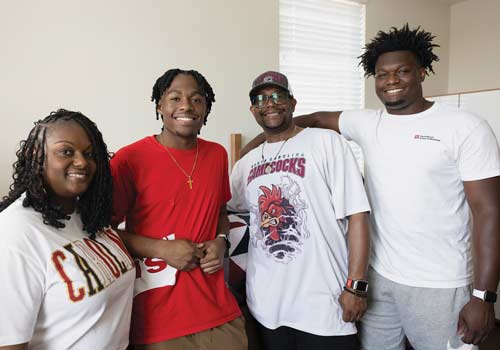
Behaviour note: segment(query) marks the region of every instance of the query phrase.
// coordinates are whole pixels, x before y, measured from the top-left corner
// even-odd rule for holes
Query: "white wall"
[[[19,0],[0,2],[0,117],[2,122],[0,164],[0,195],[5,195],[11,180],[12,164],[19,140],[25,138],[34,121],[61,107],[79,110],[95,121],[103,133],[111,151],[144,136],[159,132],[161,124],[155,120],[154,105],[150,101],[151,89],[157,77],[170,68],[198,69],[208,80],[216,93],[216,100],[206,126],[202,131],[202,137],[219,142],[228,148],[229,133],[240,132],[247,136],[257,134],[258,128],[249,111],[248,91],[253,78],[263,70],[278,68],[278,0],[212,0],[208,1],[186,0],[181,1],[135,0]]]
[[[500,0],[468,0],[451,6],[450,41],[449,91],[451,93],[466,91],[500,88],[500,22],[499,18],[500,12]]]
[[[387,31],[389,28],[394,26],[399,28],[407,22],[413,28],[420,25],[422,28],[436,36],[434,42],[440,45],[435,52],[441,60],[433,65],[436,74],[428,76],[424,82],[424,94],[429,95],[435,95],[447,93],[448,79],[448,74],[449,40],[450,6],[444,3],[434,0],[369,0],[366,9],[366,42],[368,42],[376,35],[379,30]],[[374,82],[373,78],[369,78],[366,83],[365,92],[365,104],[367,108],[380,108],[381,104],[376,95],[374,89]]]

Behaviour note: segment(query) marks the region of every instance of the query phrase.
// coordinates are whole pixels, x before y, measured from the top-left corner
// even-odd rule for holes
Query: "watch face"
[[[497,297],[496,293],[494,293],[486,291],[484,295],[484,300],[487,302],[491,303],[495,303],[497,299]]]
[[[355,284],[354,289],[361,292],[367,292],[368,290],[368,283],[365,281],[358,280]]]

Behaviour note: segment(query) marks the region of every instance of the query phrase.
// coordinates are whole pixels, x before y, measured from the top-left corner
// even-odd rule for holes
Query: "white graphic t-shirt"
[[[360,145],[365,156],[365,178],[367,191],[372,207],[371,223],[372,245],[371,265],[379,273],[390,280],[409,286],[433,288],[454,288],[468,285],[472,280],[471,233],[469,209],[465,195],[463,182],[484,179],[500,175],[500,159],[496,138],[486,121],[470,113],[445,104],[434,103],[432,107],[421,113],[410,115],[391,115],[384,111],[368,110],[342,112],[340,119],[340,130],[342,135]]]
[[[98,233],[93,241],[84,230],[79,214],[73,213],[70,220],[64,220],[65,228],[59,229],[43,224],[42,215],[31,208],[22,207],[23,196],[0,213],[0,280],[2,284],[0,291],[0,346],[29,342],[28,349],[97,349],[124,350],[128,343],[135,271],[133,262],[116,232],[110,229]]]
[[[250,211],[250,239],[247,266],[247,303],[254,317],[267,328],[274,329],[280,326],[287,326],[310,333],[325,336],[354,334],[356,330],[354,324],[342,322],[342,313],[338,300],[346,281],[348,270],[347,265],[348,255],[346,231],[347,216],[370,210],[357,164],[346,141],[338,134],[330,130],[306,129],[285,142],[266,143],[250,152],[235,165],[231,177],[231,187],[233,198],[229,204],[230,211]]]

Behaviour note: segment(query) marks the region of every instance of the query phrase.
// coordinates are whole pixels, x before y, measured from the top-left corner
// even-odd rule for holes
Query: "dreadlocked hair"
[[[364,48],[365,52],[360,56],[360,62],[365,72],[365,78],[375,74],[375,66],[379,56],[385,53],[395,51],[410,51],[414,53],[420,66],[424,68],[427,76],[430,72],[434,73],[432,63],[440,60],[432,51],[434,47],[440,47],[432,42],[435,37],[431,33],[420,29],[420,26],[415,29],[410,29],[407,22],[401,29],[393,27],[387,32],[379,31],[375,37]]]
[[[110,225],[112,212],[112,178],[109,164],[110,154],[100,132],[95,123],[81,113],[60,109],[41,120],[36,122],[27,139],[20,142],[20,149],[16,152],[17,160],[13,165],[13,182],[10,186],[8,195],[3,197],[0,203],[0,213],[24,193],[26,193],[23,203],[23,207],[31,207],[42,214],[44,224],[63,229],[65,225],[61,220],[70,218],[63,212],[62,207],[51,202],[44,184],[44,166],[46,159],[46,144],[47,132],[51,125],[62,122],[74,122],[83,128],[90,140],[93,148],[94,159],[96,164],[96,171],[92,181],[86,192],[79,196],[76,205],[76,210],[80,213],[84,229],[93,239],[97,232]]]
[[[184,74],[192,76],[196,80],[198,87],[205,98],[207,105],[207,112],[204,119],[204,125],[206,125],[207,119],[212,107],[212,103],[215,102],[215,95],[211,86],[206,79],[202,74],[195,70],[170,69],[157,79],[153,87],[151,101],[155,101],[155,107],[156,119],[159,120],[159,114],[157,110],[161,99],[164,93],[170,86],[175,77],[179,74]]]

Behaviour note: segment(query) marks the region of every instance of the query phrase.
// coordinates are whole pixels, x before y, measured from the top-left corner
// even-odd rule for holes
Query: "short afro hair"
[[[433,48],[440,46],[431,42],[435,37],[429,32],[420,29],[420,26],[415,29],[410,29],[407,22],[401,29],[393,27],[387,32],[379,31],[375,37],[364,48],[364,52],[360,57],[360,63],[363,67],[365,77],[375,75],[375,66],[379,56],[385,53],[395,51],[410,51],[415,54],[417,61],[420,66],[424,68],[427,75],[431,72],[434,73],[432,63],[439,61],[438,56],[433,53]]]

